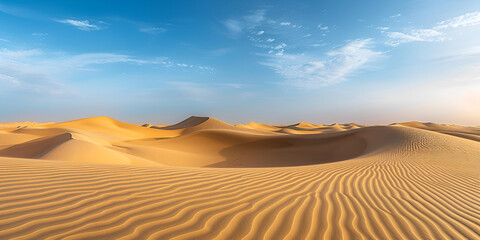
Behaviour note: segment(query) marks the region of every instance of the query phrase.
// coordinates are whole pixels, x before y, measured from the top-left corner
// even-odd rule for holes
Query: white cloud
[[[146,64],[152,64],[157,62],[155,61],[141,59],[137,59],[133,57],[126,55],[117,54],[111,53],[88,53],[86,54],[82,54],[68,57],[64,60],[66,64],[75,67],[82,67],[94,64],[100,64],[121,63],[125,63]]]
[[[62,93],[65,86],[64,83],[84,71],[91,71],[102,70],[102,65],[107,64],[133,64],[146,67],[151,66],[152,70],[159,66],[169,68],[179,67],[191,69],[192,71],[207,72],[212,72],[212,68],[205,66],[198,66],[190,64],[181,63],[163,58],[144,59],[127,55],[111,53],[90,53],[74,55],[58,52],[45,52],[37,49],[27,50],[20,50],[0,49],[0,91],[2,84],[7,83],[17,85],[22,91],[30,91],[42,93],[50,93],[55,94]]]
[[[379,29],[386,34],[389,39],[386,43],[392,46],[397,46],[403,43],[413,42],[417,41],[426,42],[442,41],[448,38],[445,36],[448,29],[463,27],[480,25],[480,12],[472,12],[439,22],[435,26],[431,28],[425,29],[414,29],[407,32],[385,32],[383,31],[387,29],[377,28]]]
[[[184,63],[177,63],[176,65],[180,67],[188,67],[193,65],[189,65]]]
[[[243,26],[241,22],[237,20],[229,19],[223,22],[223,23],[227,29],[228,29],[232,32],[237,33],[241,32],[243,30]]]
[[[5,81],[12,84],[17,85],[21,84],[20,83],[17,78],[7,75],[1,74],[0,72],[0,80]]]
[[[58,65],[54,66],[38,61],[37,57],[33,57],[32,61],[27,60],[30,57],[17,57],[5,55],[0,55],[0,69],[1,75],[0,90],[4,87],[13,86],[20,90],[31,92],[53,94],[57,94],[61,92],[61,85],[55,78],[62,79],[67,70]],[[5,86],[2,82],[9,84]]]
[[[274,47],[272,48],[274,49],[278,49],[276,50],[284,48],[288,45],[284,43],[280,43],[280,44]]]
[[[322,30],[328,30],[329,29],[328,26],[324,26],[321,24],[320,23],[317,27]]]
[[[177,66],[178,67],[187,68],[195,68],[201,70],[206,70],[210,71],[213,69],[211,67],[201,66],[179,62],[163,57],[156,58],[152,59],[145,59],[137,58],[132,56],[112,53],[87,53],[73,56],[69,56],[62,60],[64,65],[66,65],[69,67],[79,69],[93,65],[124,63],[140,65],[162,65],[169,68]],[[58,61],[57,59],[53,59],[53,61]]]
[[[375,29],[386,31],[384,30],[388,30],[391,28],[387,27],[378,27]]]
[[[268,19],[265,21],[269,24],[274,24],[278,21],[272,19]]]
[[[40,37],[44,36],[48,36],[50,34],[46,33],[32,33],[32,36],[40,36]]]
[[[197,67],[201,70],[210,71],[208,72],[213,72],[214,70],[214,68],[206,66],[199,66]]]
[[[230,48],[218,48],[220,49],[215,49],[207,52],[208,55],[215,56],[222,56],[227,54],[233,50]]]
[[[141,32],[152,34],[157,34],[165,32],[166,30],[165,28],[157,27],[147,27],[143,28],[139,28],[138,30]]]
[[[244,29],[252,29],[258,26],[263,22],[266,20],[265,14],[267,10],[261,9],[260,10],[256,10],[252,11],[248,14],[238,19],[228,19],[223,22],[224,26],[233,34],[237,34],[241,33]]]
[[[248,27],[253,27],[266,20],[265,14],[267,10],[261,9],[257,10],[252,11],[250,14],[249,14],[243,17],[243,20],[248,24],[246,25],[251,25]]]
[[[341,63],[339,68],[335,70],[333,75],[333,79],[343,80],[345,76],[361,68],[368,62],[382,54],[381,52],[376,52],[371,50],[372,40],[370,39],[365,39],[361,40],[356,40],[351,42],[347,44],[341,48],[335,51],[331,51],[327,53],[328,56],[333,57],[336,63]]]
[[[284,78],[286,83],[300,87],[317,87],[324,86],[345,80],[360,70],[366,68],[366,64],[382,54],[381,52],[376,52],[371,49],[372,41],[368,39],[353,41],[340,48],[322,55],[314,54],[322,49],[312,49],[315,47],[325,46],[325,43],[318,43],[307,30],[313,29],[311,27],[307,27],[289,22],[271,21],[278,25],[272,26],[262,12],[261,18],[256,18],[255,24],[248,24],[244,17],[236,19],[230,19],[224,22],[225,26],[233,33],[238,33],[245,32],[248,28],[248,39],[257,47],[264,50],[269,52],[259,55],[266,58],[260,63],[269,67]],[[321,24],[317,24],[312,27],[318,28],[324,34],[329,31],[329,27]],[[304,53],[291,54],[290,51],[298,51],[305,48]],[[264,32],[268,32],[270,38],[263,38]],[[285,28],[279,28],[279,26],[285,26]]]
[[[25,50],[21,50],[13,51],[6,49],[2,49],[0,52],[0,56],[18,57],[26,57],[30,56],[41,55],[42,53],[42,51],[38,49]]]
[[[400,12],[399,14],[396,14],[389,17],[391,18],[397,18],[401,16]]]
[[[325,56],[321,57],[303,54],[290,54],[268,55],[267,59],[263,64],[272,68],[277,73],[286,79],[285,83],[291,85],[302,88],[316,88],[333,84],[344,81],[359,71],[366,68],[368,63],[382,56],[382,52],[376,52],[371,49],[372,39],[360,39],[348,43],[342,47],[333,51],[328,52]]]
[[[218,85],[223,86],[233,88],[239,89],[247,87],[248,86],[244,84],[234,83],[221,83]]]
[[[469,47],[468,47],[464,49],[457,49],[452,53],[446,54],[438,58],[438,60],[443,61],[454,62],[458,62],[465,63],[471,64],[474,65],[479,66],[480,60],[480,45]]]
[[[99,30],[102,29],[98,26],[94,24],[92,24],[87,20],[79,21],[81,20],[66,19],[62,19],[64,20],[57,20],[57,22],[68,24],[74,26],[83,31],[90,31]]]
[[[413,30],[412,30],[408,33],[394,32],[389,32],[388,31],[387,36],[389,39],[386,44],[393,46],[397,46],[403,43],[413,42],[415,41],[428,42],[441,41],[445,39],[445,38],[442,33],[432,29],[415,29]]]
[[[454,28],[461,27],[474,26],[480,24],[480,12],[472,12],[443,21],[439,22],[435,28],[436,29]]]

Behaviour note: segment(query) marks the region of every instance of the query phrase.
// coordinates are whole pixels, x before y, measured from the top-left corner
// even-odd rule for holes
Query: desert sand
[[[480,239],[480,128],[430,123],[410,122],[387,125],[365,126],[353,123],[347,124],[319,125],[304,122],[291,125],[271,125],[256,123],[233,125],[209,117],[191,117],[175,125],[129,124],[106,117],[96,117],[60,123],[0,123],[0,239]]]

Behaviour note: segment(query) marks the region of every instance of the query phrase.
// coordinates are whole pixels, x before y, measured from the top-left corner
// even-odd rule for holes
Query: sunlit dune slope
[[[309,165],[332,162],[367,156],[374,153],[385,152],[403,142],[413,142],[418,141],[411,136],[430,134],[432,139],[443,139],[442,144],[448,146],[465,139],[476,140],[480,137],[477,129],[454,126],[414,123],[406,123],[389,126],[377,126],[367,127],[355,124],[345,124],[321,125],[302,122],[298,124],[282,126],[273,126],[256,123],[234,126],[212,118],[204,117],[191,117],[177,124],[164,126],[148,125],[148,127],[125,123],[106,117],[97,117],[60,123],[55,123],[5,129],[0,136],[0,156],[26,158],[132,165],[165,165],[191,167],[275,167]],[[458,137],[450,140],[450,136]]]
[[[480,128],[416,122],[377,126],[365,126],[352,123],[327,125],[304,123],[289,125],[271,125],[255,123],[234,126],[213,118],[193,117],[174,125],[137,125],[125,123],[106,117],[96,117],[60,123],[37,124],[27,123],[2,124],[0,130],[0,239],[480,239]]]

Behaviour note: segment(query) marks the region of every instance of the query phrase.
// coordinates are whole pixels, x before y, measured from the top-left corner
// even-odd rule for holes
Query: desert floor
[[[234,126],[212,118],[193,117],[174,125],[133,125],[102,116],[60,123],[0,123],[0,239],[480,239],[480,128],[417,122],[372,126],[349,124],[320,125],[305,123],[284,126],[255,123]]]

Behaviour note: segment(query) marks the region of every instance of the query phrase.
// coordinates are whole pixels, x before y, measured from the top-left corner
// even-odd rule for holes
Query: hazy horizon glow
[[[177,122],[191,115],[210,116],[231,123],[261,122],[273,124],[283,124],[299,122],[381,124],[412,120],[480,126],[480,2],[471,0],[455,2],[443,0],[437,1],[337,1],[325,3],[314,1],[299,3],[295,1],[182,1],[166,2],[144,1],[79,1],[74,3],[66,1],[0,1],[0,122],[27,121],[62,121],[103,115],[127,122],[160,124]]]

